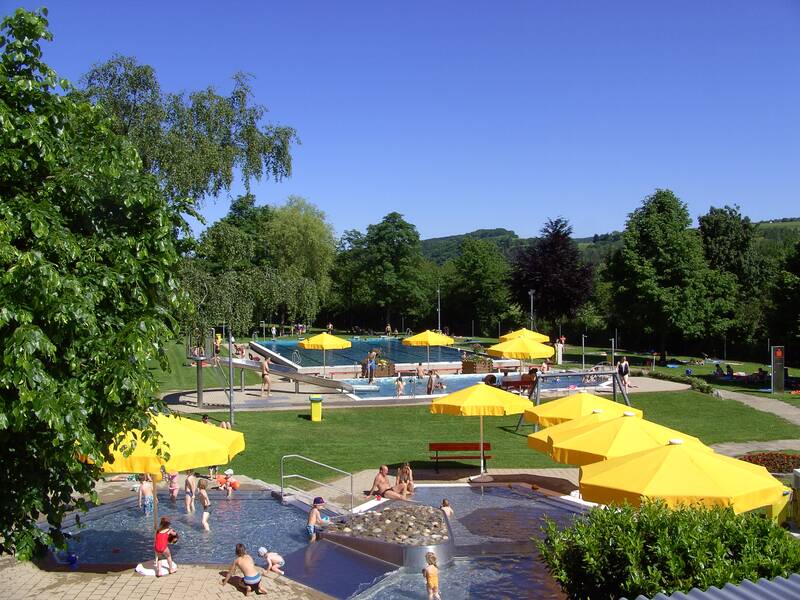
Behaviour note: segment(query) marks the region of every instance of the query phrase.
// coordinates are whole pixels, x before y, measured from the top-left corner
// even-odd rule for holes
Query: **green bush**
[[[713,387],[707,382],[701,378],[677,374],[665,373],[657,371],[648,371],[642,370],[638,375],[690,385],[692,389],[702,393],[710,394],[713,393]]]
[[[641,594],[649,598],[660,593],[668,595],[678,591],[687,592],[694,587],[704,590],[711,586],[723,587],[726,583],[788,575],[800,569],[800,544],[771,520],[756,514],[737,515],[729,508],[684,507],[672,510],[661,501],[651,501],[636,509],[627,504],[609,509],[595,508],[562,531],[549,518],[543,528],[545,536],[538,544],[541,555],[551,574],[571,600],[615,600],[621,597],[634,598]]]

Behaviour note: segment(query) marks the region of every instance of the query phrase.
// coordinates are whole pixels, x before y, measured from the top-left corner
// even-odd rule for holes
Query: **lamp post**
[[[265,333],[266,322],[262,320],[260,323],[262,330],[262,339],[266,339],[266,331]]]
[[[437,285],[437,330],[441,333],[441,302],[440,289],[439,285]]]
[[[611,343],[611,367],[613,368],[615,361],[615,340],[616,339],[612,338],[610,339]]]
[[[585,370],[585,340],[587,336],[584,334],[581,335],[582,347],[582,370]]]
[[[229,421],[232,427],[235,423],[234,418],[234,396],[233,373],[233,338],[230,326],[228,329],[228,347],[229,357],[228,356],[229,367]]]
[[[534,331],[533,314],[534,292],[535,291],[531,288],[528,292],[528,293],[530,300],[530,329]]]

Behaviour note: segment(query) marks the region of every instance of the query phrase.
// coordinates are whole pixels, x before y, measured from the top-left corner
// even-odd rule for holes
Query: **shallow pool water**
[[[566,598],[557,585],[538,562],[534,555],[501,555],[456,559],[453,564],[440,570],[440,592],[443,598],[451,600],[464,600],[486,598],[509,600],[523,599],[538,600],[560,600]],[[368,590],[353,597],[358,600],[394,600],[423,599],[427,597],[425,582],[420,572],[401,569],[387,575]]]
[[[180,537],[178,543],[170,547],[176,562],[190,564],[229,564],[233,558],[236,543],[244,543],[252,554],[261,545],[276,549],[282,554],[287,554],[305,546],[307,542],[305,532],[306,514],[299,509],[282,505],[266,492],[237,492],[229,501],[220,493],[211,491],[213,511],[209,522],[211,530],[207,532],[202,529],[200,504],[196,503],[197,510],[190,514],[185,513],[182,492],[177,503],[171,502],[166,494],[159,494],[159,517],[167,516]],[[153,515],[144,516],[134,498],[114,504],[109,510],[93,509],[83,519],[86,529],[73,527],[66,530],[75,537],[69,542],[69,551],[78,556],[78,563],[135,564],[153,558]]]

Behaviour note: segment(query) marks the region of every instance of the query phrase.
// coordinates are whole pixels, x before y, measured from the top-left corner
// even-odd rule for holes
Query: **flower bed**
[[[763,452],[759,453],[752,453],[738,457],[742,460],[755,464],[763,466],[771,473],[790,473],[795,469],[800,468],[800,454],[791,454],[783,452]]]

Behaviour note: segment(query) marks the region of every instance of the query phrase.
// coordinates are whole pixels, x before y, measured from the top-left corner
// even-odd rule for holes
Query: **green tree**
[[[691,221],[686,205],[669,190],[659,189],[628,217],[623,238],[623,247],[612,256],[606,273],[611,286],[611,301],[617,322],[631,333],[638,332],[656,336],[660,350],[665,350],[667,339],[672,335],[680,338],[699,339],[707,335],[720,335],[730,328],[735,299],[735,284],[730,274],[709,269],[704,257],[702,242],[697,232],[690,229]]]
[[[460,247],[459,255],[453,262],[454,273],[447,298],[459,318],[456,324],[463,332],[473,319],[479,324],[479,330],[484,336],[491,332],[493,322],[508,309],[510,293],[508,287],[509,266],[496,245],[490,242],[472,238],[465,238]]]
[[[771,339],[778,344],[784,344],[788,346],[788,355],[796,357],[800,351],[800,241],[794,247],[793,252],[787,257],[780,270],[770,291],[770,297],[771,301],[767,312],[769,321],[769,331]]]
[[[419,235],[415,226],[404,220],[401,214],[393,212],[385,216],[380,223],[369,225],[364,240],[365,255],[363,276],[368,278],[371,291],[369,295],[374,305],[381,309],[386,320],[390,322],[393,316],[407,315],[418,317],[425,313],[426,288],[421,270],[422,260]]]
[[[566,220],[560,217],[555,219],[548,219],[541,232],[541,237],[519,252],[514,262],[512,279],[516,298],[523,306],[528,305],[530,289],[534,292],[535,309],[538,315],[552,321],[557,321],[575,316],[578,310],[591,296],[593,283],[593,270],[591,266],[584,263],[577,245],[571,238],[572,228]]]
[[[115,118],[115,131],[129,138],[138,151],[145,170],[156,175],[170,198],[215,196],[231,188],[236,173],[240,173],[248,193],[251,179],[271,178],[277,181],[291,175],[291,146],[297,140],[294,128],[264,123],[267,107],[252,103],[251,87],[246,75],[235,73],[233,89],[228,96],[221,95],[212,87],[186,94],[162,93],[154,68],[139,64],[135,58],[115,55],[109,61],[95,65],[83,78],[81,94],[95,103],[102,104]]]
[[[722,208],[711,207],[708,213],[699,217],[699,229],[706,258],[711,269],[732,274],[737,286],[737,306],[729,333],[733,340],[748,343],[752,343],[764,338],[766,333],[765,315],[767,311],[766,303],[768,296],[762,292],[771,287],[777,272],[777,260],[764,256],[759,252],[755,243],[756,226],[748,218],[741,215],[738,207],[726,206]]]
[[[253,266],[255,255],[255,244],[252,236],[241,229],[222,220],[215,223],[201,234],[197,250],[197,257],[205,262],[207,270],[211,272],[220,272],[230,270],[243,270]]]
[[[330,272],[333,262],[335,250],[335,242],[331,225],[326,221],[325,214],[315,206],[304,199],[296,196],[290,196],[286,204],[273,210],[270,220],[267,222],[261,243],[266,243],[268,247],[269,265],[281,272],[294,269],[300,277],[311,279],[317,287],[317,297],[324,298],[330,286]]]
[[[41,40],[51,40],[44,11],[35,14],[21,9],[3,20],[0,41],[0,269],[0,335],[4,341],[0,377],[0,478],[25,484],[7,486],[0,498],[0,551],[28,559],[47,544],[64,542],[58,529],[64,515],[75,494],[91,495],[108,447],[125,430],[136,427],[149,430],[148,411],[164,407],[149,364],[158,360],[167,368],[162,348],[177,335],[171,315],[183,299],[171,274],[178,260],[173,232],[183,227],[181,202],[167,203],[154,177],[144,172],[135,148],[115,131],[115,125],[100,109],[57,92],[57,76],[42,60]],[[39,514],[46,516],[49,532],[35,526]],[[94,458],[93,464],[79,461],[80,454]],[[68,91],[69,83],[61,80],[60,87]]]

